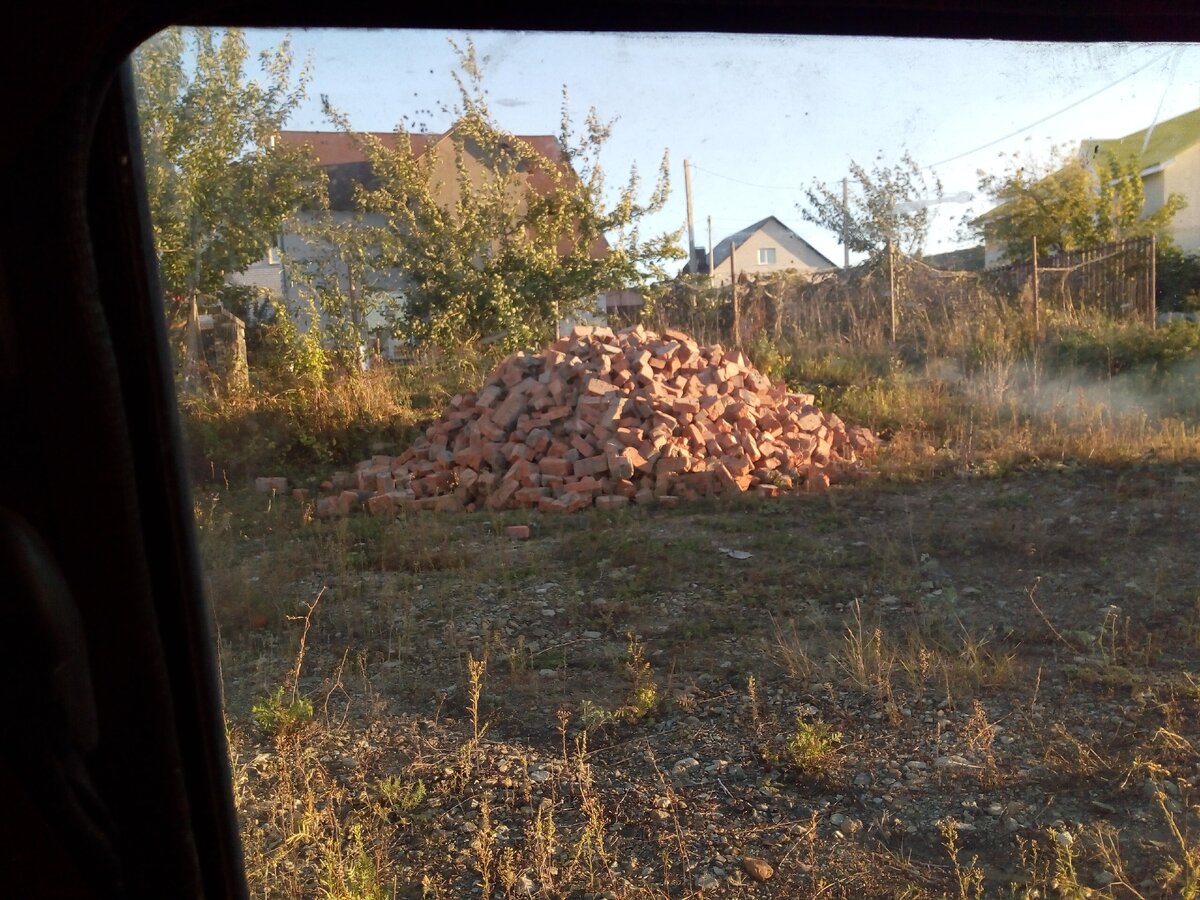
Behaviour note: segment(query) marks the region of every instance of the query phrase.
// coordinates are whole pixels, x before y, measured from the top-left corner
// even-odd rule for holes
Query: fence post
[[[736,243],[731,240],[730,249],[730,263],[732,302],[733,310],[733,328],[734,344],[739,350],[741,346],[741,334],[740,307],[738,298],[734,257],[736,250]]]
[[[1035,330],[1036,335],[1040,336],[1040,295],[1038,261],[1038,244],[1037,235],[1035,234],[1032,239],[1032,252],[1033,256],[1032,273],[1033,301],[1033,314]]]
[[[1150,240],[1149,294],[1148,301],[1151,328],[1157,328],[1157,291],[1156,250],[1156,235],[1151,235]]]
[[[892,241],[889,237],[887,248],[888,252],[889,286],[890,314],[890,336],[892,344],[896,342],[897,334],[897,321],[896,288],[894,260],[894,246]]]

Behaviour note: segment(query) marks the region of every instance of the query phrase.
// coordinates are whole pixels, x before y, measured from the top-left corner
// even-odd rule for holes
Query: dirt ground
[[[255,897],[440,897],[1188,896],[1200,887],[1200,553],[1200,466],[1148,462],[1133,467],[1043,466],[1006,474],[906,484],[872,480],[817,496],[567,516],[410,514],[398,519],[310,520],[295,499],[197,488],[197,518],[218,626],[234,772],[249,874]],[[504,539],[503,524],[532,523],[529,541]]]

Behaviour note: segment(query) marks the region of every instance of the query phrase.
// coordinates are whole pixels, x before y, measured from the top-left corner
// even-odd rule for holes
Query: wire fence
[[[1153,238],[1136,238],[1084,251],[1057,254],[978,272],[938,270],[917,259],[897,255],[847,270],[815,274],[779,273],[755,278],[739,277],[735,296],[730,287],[710,288],[702,277],[675,281],[655,303],[651,320],[660,327],[671,325],[712,340],[753,341],[761,336],[774,340],[786,333],[817,339],[841,339],[868,346],[909,339],[935,346],[958,329],[974,327],[1002,316],[1008,319],[1026,317],[1034,327],[1049,309],[1072,314],[1096,309],[1118,318],[1155,322],[1155,243]]]

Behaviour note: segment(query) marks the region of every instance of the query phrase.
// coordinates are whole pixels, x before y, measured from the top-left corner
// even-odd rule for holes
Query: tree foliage
[[[885,254],[889,240],[901,251],[909,255],[919,255],[927,238],[932,216],[928,205],[916,205],[942,194],[942,184],[934,173],[927,174],[906,151],[897,164],[890,166],[879,163],[869,170],[852,160],[849,167],[848,202],[844,202],[841,184],[829,185],[816,181],[805,191],[806,203],[797,206],[804,219],[844,238],[849,251],[868,254],[873,261]],[[913,204],[915,208],[905,208],[905,204]]]
[[[1182,195],[1172,193],[1160,209],[1144,217],[1145,200],[1143,183],[1136,160],[1119,160],[1111,154],[1097,161],[1094,169],[1075,156],[1063,161],[1060,153],[1054,153],[1046,164],[1026,164],[1016,156],[1010,169],[999,176],[980,171],[979,188],[1000,205],[975,221],[988,240],[1000,246],[1008,260],[1028,257],[1032,251],[1032,240],[1036,235],[1040,254],[1091,248],[1114,241],[1157,234],[1163,242],[1170,241],[1166,230],[1187,201]]]
[[[592,110],[579,131],[573,130],[565,97],[559,141],[560,158],[554,160],[499,126],[490,113],[473,45],[459,51],[460,72],[455,75],[460,100],[449,135],[423,153],[415,152],[410,134],[398,128],[394,147],[370,134],[354,133],[347,119],[326,105],[333,122],[359,142],[372,166],[375,184],[356,188],[356,204],[369,229],[352,253],[370,247],[370,258],[360,277],[358,314],[365,314],[367,297],[389,306],[385,291],[403,295],[403,303],[390,308],[396,331],[414,341],[448,346],[490,337],[514,348],[552,336],[555,321],[589,305],[598,292],[638,285],[663,276],[662,260],[682,257],[677,233],[642,238],[638,224],[663,208],[669,193],[668,158],[665,152],[656,183],[647,200],[639,201],[640,181],[636,169],[611,205],[606,203],[605,179],[598,159],[612,128]],[[333,218],[318,226],[325,241],[337,242]]]
[[[133,62],[150,211],[163,286],[169,297],[181,298],[219,291],[229,274],[241,272],[265,256],[282,221],[312,194],[319,174],[303,151],[274,140],[304,96],[309,73],[302,69],[293,81],[293,57],[287,40],[259,57],[261,75],[254,79],[247,73],[248,47],[240,30],[171,29],[162,32],[135,51]]]

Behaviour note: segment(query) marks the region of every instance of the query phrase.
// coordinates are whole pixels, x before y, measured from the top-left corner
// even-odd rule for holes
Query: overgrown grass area
[[[417,355],[407,364],[378,363],[356,376],[331,377],[314,385],[294,377],[280,361],[272,359],[270,368],[253,370],[252,386],[243,392],[181,397],[180,406],[189,468],[197,480],[243,479],[269,471],[311,476],[329,468],[411,442],[424,424],[437,417],[455,394],[476,389],[499,360],[498,354],[467,347],[455,355],[434,351]]]
[[[753,349],[759,362],[850,422],[876,427],[889,438],[872,477],[817,495],[543,516],[525,511],[315,520],[310,501],[249,491],[249,475],[284,474],[306,484],[373,452],[393,452],[492,364],[475,356],[384,370],[303,397],[282,391],[184,406],[195,466],[195,522],[218,634],[231,763],[252,896],[257,898],[558,897],[1196,897],[1200,891],[1200,573],[1193,530],[1200,489],[1193,324],[1160,328],[1051,317],[1039,342],[1019,323],[880,350],[788,340]],[[528,542],[504,538],[504,525],[531,524]]]
[[[1193,458],[1200,449],[1200,325],[1181,321],[1157,328],[1095,315],[1051,316],[1037,340],[1026,321],[998,318],[928,340],[923,336],[890,346],[860,349],[846,344],[811,344],[798,338],[752,347],[752,356],[775,376],[816,395],[818,403],[854,423],[868,425],[891,440],[892,470],[906,477],[940,471],[988,470],[1033,462],[1059,462],[1067,460],[1129,461],[1150,456],[1167,459]]]

